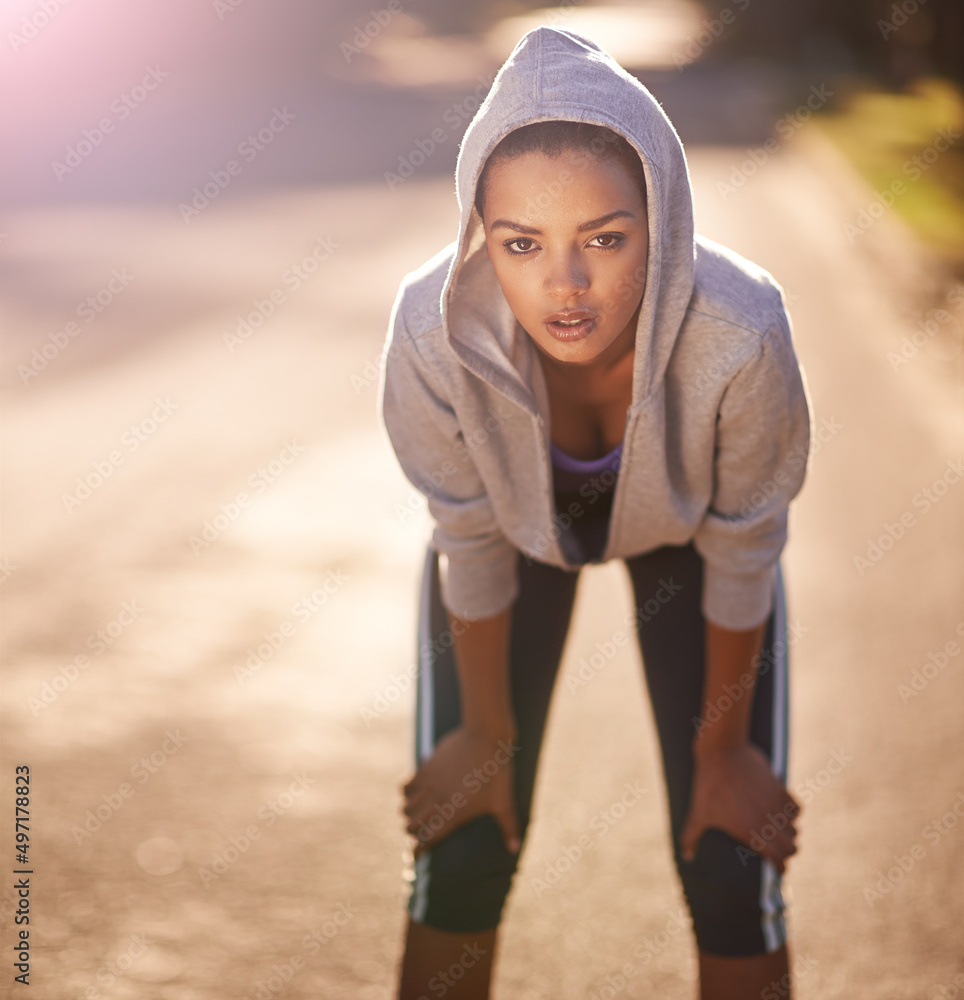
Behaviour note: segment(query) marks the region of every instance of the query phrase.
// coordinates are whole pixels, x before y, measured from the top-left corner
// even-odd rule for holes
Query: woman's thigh
[[[536,772],[550,700],[570,620],[578,573],[566,571],[518,556],[519,593],[511,612],[509,663],[510,687],[517,731],[516,748],[513,758],[517,810],[522,837],[528,824]],[[497,926],[518,858],[506,849],[500,829],[491,815],[482,815],[463,825],[417,859],[409,912],[414,920],[443,930],[478,931]],[[441,601],[437,553],[429,545],[424,566],[418,628],[418,674],[416,720],[416,764],[430,756],[436,743],[461,722],[460,688],[447,612]]]
[[[693,916],[699,946],[710,953],[737,956],[773,951],[785,941],[784,908],[779,877],[773,865],[717,828],[705,831],[693,862],[682,861],[678,841],[689,807],[694,764],[692,745],[701,726],[710,725],[726,713],[733,698],[750,696],[740,684],[714,706],[704,706],[705,624],[701,609],[703,562],[692,544],[666,547],[626,560],[634,591],[640,647],[660,745],[668,798],[674,857]],[[767,623],[752,696],[749,739],[769,756],[775,773],[785,780],[788,730],[786,615],[782,579],[778,566],[775,582],[773,609]]]

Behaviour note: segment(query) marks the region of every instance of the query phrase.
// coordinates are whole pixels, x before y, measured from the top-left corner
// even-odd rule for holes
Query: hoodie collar
[[[691,186],[683,147],[673,125],[650,92],[589,38],[569,29],[543,26],[526,33],[509,56],[463,137],[455,171],[460,218],[457,246],[441,292],[442,322],[446,340],[464,365],[503,394],[534,413],[539,410],[534,386],[535,348],[527,336],[518,333],[515,318],[504,297],[486,250],[482,222],[474,206],[476,184],[488,155],[509,132],[535,122],[558,119],[598,124],[619,133],[635,148],[642,161],[647,188],[649,243],[646,287],[638,321],[634,363],[633,404],[643,401],[660,384],[693,291],[695,248]]]

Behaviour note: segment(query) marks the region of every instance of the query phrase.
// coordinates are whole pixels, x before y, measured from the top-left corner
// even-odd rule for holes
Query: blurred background
[[[3,838],[5,870],[30,866],[30,982],[44,998],[390,998],[401,951],[406,855],[398,786],[411,770],[416,587],[429,526],[421,498],[402,477],[377,419],[379,358],[398,281],[457,235],[453,173],[460,139],[504,59],[529,28],[549,23],[589,33],[654,92],[687,146],[699,230],[769,269],[785,288],[815,414],[811,464],[784,558],[790,600],[792,682],[791,789],[804,804],[800,854],[789,866],[790,925],[799,997],[933,998],[964,987],[962,867],[964,632],[964,7],[952,0],[755,0],[571,3],[549,9],[523,2],[178,0],[7,0],[0,15],[0,326],[2,333]],[[625,996],[692,997],[696,965],[670,851],[656,743],[636,652],[627,647],[586,684],[573,684],[581,664],[621,621],[630,600],[622,566],[585,570],[542,761],[536,814],[507,914],[495,996],[526,999],[587,997],[636,960]],[[558,863],[632,780],[648,793],[572,866]],[[14,767],[30,768],[30,834],[26,862],[14,852]],[[20,898],[9,875],[0,894],[4,954],[11,958]]]

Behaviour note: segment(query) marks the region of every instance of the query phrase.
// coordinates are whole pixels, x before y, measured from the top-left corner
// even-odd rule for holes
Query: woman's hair
[[[550,158],[556,158],[564,152],[576,151],[585,153],[604,161],[617,161],[623,164],[637,183],[644,206],[646,202],[646,183],[641,160],[637,152],[624,137],[606,127],[589,123],[560,120],[548,120],[524,126],[509,133],[496,146],[488,157],[478,180],[474,205],[481,218],[483,212],[487,179],[492,166],[536,151]]]

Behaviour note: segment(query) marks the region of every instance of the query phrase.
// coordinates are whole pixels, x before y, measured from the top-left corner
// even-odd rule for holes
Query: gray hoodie
[[[448,609],[468,619],[492,616],[515,600],[517,553],[563,568],[574,568],[560,542],[561,517],[553,502],[548,395],[534,344],[519,331],[487,254],[481,220],[473,205],[477,180],[488,154],[507,133],[526,124],[553,118],[607,126],[625,137],[642,158],[648,194],[649,250],[645,290],[636,335],[632,391],[604,561],[692,541],[705,563],[702,603],[704,617],[727,628],[744,629],[760,624],[771,611],[775,568],[787,536],[788,505],[804,480],[810,437],[808,395],[794,350],[782,289],[767,272],[730,250],[695,233],[688,166],[676,131],[650,92],[588,38],[568,29],[540,27],[525,35],[505,63],[462,140],[455,173],[461,216],[458,239],[403,279],[391,315],[379,394],[383,422],[405,475],[427,498],[441,570],[442,600]]]

